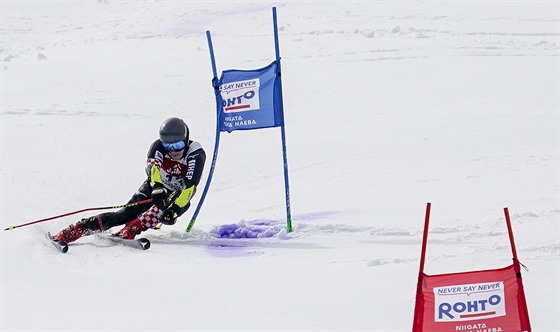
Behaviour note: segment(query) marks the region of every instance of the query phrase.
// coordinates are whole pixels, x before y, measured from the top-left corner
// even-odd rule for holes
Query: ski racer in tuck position
[[[151,204],[145,204],[129,206],[114,212],[103,213],[98,215],[83,219],[75,224],[69,226],[54,236],[53,240],[62,241],[66,243],[73,242],[83,236],[103,231],[116,226],[125,225],[121,230],[113,235],[127,239],[134,239],[136,235],[150,228],[154,228],[160,223],[167,225],[175,224],[177,217],[181,216],[190,207],[190,201],[194,194],[201,177],[206,157],[205,152],[198,142],[190,140],[188,127],[182,119],[176,118],[169,118],[161,125],[159,133],[159,139],[152,143],[147,156],[146,179],[128,203],[138,202],[152,198]]]

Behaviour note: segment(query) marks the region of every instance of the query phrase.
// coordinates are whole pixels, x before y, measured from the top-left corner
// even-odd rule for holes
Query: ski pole
[[[145,204],[152,202],[152,199],[148,199],[146,200],[140,201],[117,206],[101,207],[88,208],[76,211],[71,212],[56,216],[48,218],[42,219],[27,223],[8,227],[3,230],[14,230],[14,229],[34,224],[63,217],[83,212],[87,211],[108,209],[125,208]]]

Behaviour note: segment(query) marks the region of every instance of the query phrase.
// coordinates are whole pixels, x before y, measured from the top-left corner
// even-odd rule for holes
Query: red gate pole
[[[429,225],[430,212],[431,208],[431,203],[428,202],[427,204],[425,218],[424,228],[421,253],[419,272],[419,275],[423,274],[425,261],[425,256],[427,244],[428,231]]]
[[[424,302],[424,297],[422,291],[422,287],[424,271],[425,258],[427,243],[428,232],[429,224],[429,220],[431,207],[431,203],[428,202],[427,205],[426,210],[424,227],[422,245],[420,263],[417,287],[415,309],[414,314],[414,318],[412,332],[420,332],[423,330]]]
[[[504,210],[506,222],[508,230],[509,238],[513,256],[514,261],[517,262],[517,266],[519,263],[515,244],[513,234],[509,212],[507,207],[505,207]]]
[[[519,317],[522,330],[525,331],[532,331],[526,302],[522,280],[520,263],[518,259],[515,243],[508,209],[507,206],[504,210],[507,227],[513,256],[513,262],[514,270],[516,274],[517,278],[518,296],[517,295]]]

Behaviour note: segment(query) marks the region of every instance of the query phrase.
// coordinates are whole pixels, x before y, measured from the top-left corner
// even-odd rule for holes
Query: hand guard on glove
[[[180,209],[178,205],[174,204],[173,203],[170,207],[163,210],[162,214],[160,218],[160,222],[166,225],[174,225],[178,216],[178,212]]]
[[[163,185],[164,184],[158,183],[153,184],[153,189],[151,194],[152,196],[152,200],[154,205],[161,210],[162,210],[166,209],[167,205],[167,191]]]

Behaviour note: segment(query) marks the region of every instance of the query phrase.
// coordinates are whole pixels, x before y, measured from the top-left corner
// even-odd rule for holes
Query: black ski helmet
[[[164,121],[160,128],[159,133],[160,140],[164,143],[172,143],[184,140],[188,145],[189,139],[189,131],[188,127],[185,122],[181,119],[173,117]]]

